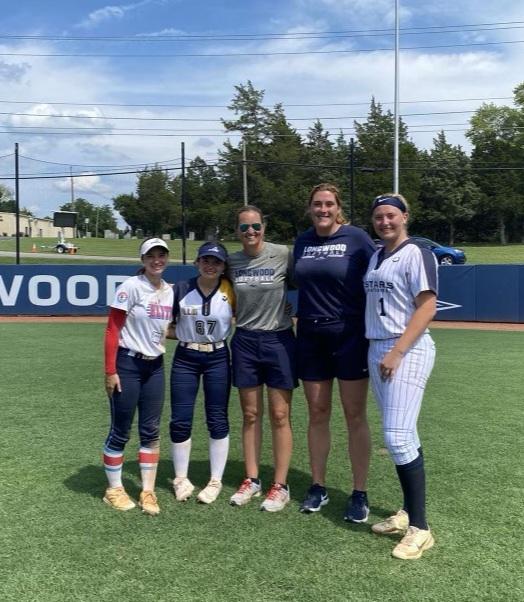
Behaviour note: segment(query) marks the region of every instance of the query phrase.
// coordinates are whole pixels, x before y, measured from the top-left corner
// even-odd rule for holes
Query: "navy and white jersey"
[[[171,310],[173,303],[173,288],[162,279],[160,289],[155,288],[144,274],[127,278],[117,289],[111,307],[125,311],[127,315],[125,323],[119,335],[119,346],[150,356],[158,356],[165,353],[164,341],[167,328],[171,320]]]
[[[377,251],[371,259],[364,280],[364,287],[366,294],[366,338],[371,339],[386,339],[402,336],[416,308],[415,299],[421,292],[428,291],[438,293],[437,263],[434,254],[428,249],[421,248],[408,238],[389,255],[384,248]]]
[[[220,342],[227,338],[230,332],[235,303],[235,296],[230,282],[226,279],[222,278],[214,291],[206,297],[197,286],[197,277],[186,281],[177,282],[174,287],[173,317],[176,321],[176,336],[180,341],[201,343]]]
[[[298,237],[294,245],[295,282],[299,290],[297,314],[298,318],[343,320],[364,315],[365,297],[362,282],[369,260],[376,248],[373,242],[366,232],[356,227],[343,224],[333,235],[326,237],[318,236],[314,228],[309,229]]]

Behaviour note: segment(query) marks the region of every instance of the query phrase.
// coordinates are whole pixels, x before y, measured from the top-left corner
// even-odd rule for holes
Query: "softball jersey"
[[[116,290],[112,308],[125,311],[127,315],[119,336],[119,346],[146,356],[155,357],[165,353],[165,336],[167,328],[170,322],[173,303],[173,288],[162,279],[160,289],[155,288],[145,275],[139,275],[130,278],[123,282]]]
[[[199,290],[196,277],[187,281],[177,282],[174,287],[173,316],[176,320],[176,338],[183,342],[210,343],[224,341],[230,333],[235,304],[235,296],[230,282],[226,279],[221,279],[216,289],[206,296]]]
[[[386,339],[402,336],[416,308],[415,299],[422,291],[431,291],[437,294],[438,283],[436,258],[430,250],[418,247],[412,240],[408,239],[389,255],[383,247],[372,256],[364,280],[364,289],[367,297],[366,310],[366,338],[371,339]]]

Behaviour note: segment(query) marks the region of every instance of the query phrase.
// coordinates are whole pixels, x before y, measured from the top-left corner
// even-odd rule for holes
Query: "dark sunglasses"
[[[253,223],[251,224],[243,223],[238,226],[241,233],[245,233],[249,230],[250,226],[253,230],[257,232],[261,231],[262,227],[262,223]]]

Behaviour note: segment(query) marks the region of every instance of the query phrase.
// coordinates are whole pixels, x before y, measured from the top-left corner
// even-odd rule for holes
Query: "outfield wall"
[[[107,313],[107,305],[112,301],[116,287],[128,277],[136,273],[137,266],[53,265],[4,265],[0,266],[0,315],[102,315]],[[442,266],[439,270],[440,287],[437,320],[524,323],[524,265],[465,265],[461,266]],[[170,282],[188,278],[196,274],[194,266],[169,266],[164,277]],[[295,302],[297,293],[290,293],[290,301]]]

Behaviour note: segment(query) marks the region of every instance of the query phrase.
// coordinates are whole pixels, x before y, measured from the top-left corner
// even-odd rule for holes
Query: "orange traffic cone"
[[[35,243],[33,243],[31,251],[33,252],[37,252],[37,248]]]

